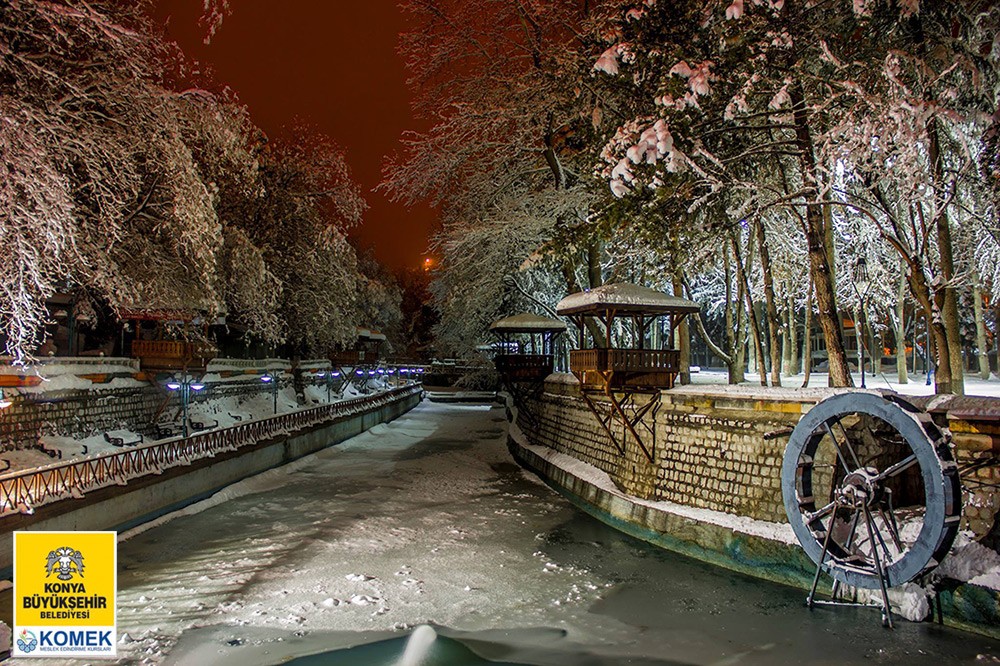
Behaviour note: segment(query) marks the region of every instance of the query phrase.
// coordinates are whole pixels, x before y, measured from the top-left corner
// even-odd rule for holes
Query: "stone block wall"
[[[11,405],[0,412],[0,446],[4,450],[25,448],[36,444],[42,435],[89,435],[101,430],[129,428],[148,421],[164,398],[160,389],[151,385],[125,389],[65,390],[34,394],[8,395]]]
[[[580,459],[606,472],[623,492],[646,500],[665,501],[772,521],[785,520],[780,485],[780,469],[786,438],[764,439],[766,433],[791,428],[814,401],[766,400],[756,396],[711,395],[679,389],[656,396],[636,396],[639,408],[650,398],[660,403],[642,421],[653,426],[649,430],[639,423],[636,429],[653,459],[651,463],[631,433],[625,433],[619,420],[614,443],[587,405],[574,384],[549,382],[538,400],[527,407],[528,414],[519,414],[519,425],[533,443],[544,445]],[[611,405],[604,398],[591,397],[599,413],[606,414]],[[624,444],[624,454],[616,447]]]
[[[624,493],[647,500],[664,501],[780,523],[786,520],[780,481],[781,467],[788,436],[764,437],[769,433],[790,430],[815,403],[833,394],[827,389],[800,390],[775,388],[755,391],[747,387],[684,386],[659,395],[658,406],[643,418],[652,431],[639,424],[636,428],[653,460],[648,459],[630,433],[625,437],[619,420],[613,442],[585,402],[576,383],[550,378],[540,396],[519,412],[519,425],[531,443],[543,445],[588,463],[607,473]],[[938,423],[951,428],[964,491],[963,529],[969,529],[995,547],[1000,545],[1000,529],[996,521],[1000,500],[1000,400],[981,398],[915,399],[916,404],[929,410]],[[607,415],[608,403],[603,398],[591,396],[598,412]],[[648,399],[645,395],[635,397],[640,406]],[[624,443],[624,453],[615,447]]]
[[[181,407],[179,395],[153,382],[144,385],[124,388],[101,388],[100,383],[86,390],[63,390],[33,393],[7,391],[5,397],[12,405],[0,411],[0,451],[34,447],[42,435],[86,436],[117,429],[126,429],[152,436],[154,432],[153,425],[159,414],[162,419],[171,418]],[[232,381],[210,385],[210,390],[203,393],[192,393],[191,404],[216,398],[235,396],[246,397],[259,393],[270,393],[271,388],[256,381]],[[279,377],[281,389],[291,384],[291,376]]]

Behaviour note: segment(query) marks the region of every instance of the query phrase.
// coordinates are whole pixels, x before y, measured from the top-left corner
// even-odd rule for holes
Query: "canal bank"
[[[661,393],[644,434],[650,457],[628,436],[614,441],[597,421],[571,376],[551,375],[535,398],[514,410],[509,445],[512,455],[580,508],[609,525],[658,546],[756,577],[808,590],[815,568],[799,547],[785,516],[779,477],[786,438],[774,435],[788,432],[813,405],[834,393],[829,390],[756,390],[745,387],[685,387]],[[1000,605],[991,567],[1000,560],[995,551],[980,544],[990,544],[996,513],[995,467],[978,466],[966,480],[964,534],[932,580],[935,597],[913,583],[891,592],[894,609],[910,619],[924,619],[938,603],[948,624],[993,636],[1000,636]],[[986,405],[967,400],[926,402],[951,428],[960,465],[988,458],[996,445],[995,424],[986,416],[989,409],[1000,411],[995,399]]]

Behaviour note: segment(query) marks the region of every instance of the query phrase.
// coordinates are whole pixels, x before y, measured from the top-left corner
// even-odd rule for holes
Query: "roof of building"
[[[529,333],[562,332],[567,329],[566,323],[558,319],[542,316],[532,313],[522,313],[515,315],[509,316],[496,321],[489,327],[492,332],[516,333]]]
[[[568,295],[559,302],[556,309],[560,315],[585,314],[596,314],[615,309],[617,314],[651,314],[686,313],[696,312],[700,309],[697,303],[685,298],[674,296],[632,283],[615,283]]]

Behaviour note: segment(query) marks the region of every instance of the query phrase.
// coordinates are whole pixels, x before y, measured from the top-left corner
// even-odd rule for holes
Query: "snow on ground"
[[[523,616],[523,623],[541,622],[537,611],[555,604],[572,604],[600,589],[584,572],[548,560],[530,535],[518,534],[525,518],[564,517],[545,488],[532,483],[533,493],[507,491],[508,480],[497,478],[493,466],[506,464],[518,481],[521,473],[505,458],[502,412],[479,406],[452,406],[452,419],[442,420],[434,407],[375,428],[347,443],[235,485],[173,517],[177,520],[124,535],[120,631],[129,634],[120,649],[134,655],[162,653],[185,628],[221,622],[230,627],[252,626],[272,631],[369,630],[398,631],[424,621],[478,628],[494,626],[500,612]],[[183,532],[195,537],[171,544],[162,532],[176,533],[184,521]],[[468,450],[491,440],[489,450],[473,458]],[[510,569],[498,580],[495,570]]]
[[[865,381],[867,389],[889,389],[906,395],[925,396],[934,394],[933,376],[931,385],[926,384],[924,375],[911,375],[908,384],[898,384],[896,373],[892,371],[874,375],[866,373]],[[983,380],[977,375],[965,374],[965,394],[971,396],[1000,397],[1000,380],[994,377],[989,380]],[[712,385],[728,385],[728,376],[725,370],[702,368],[700,372],[692,373],[692,386]],[[810,374],[810,380],[807,389],[828,389],[828,374],[824,372]],[[800,373],[798,375],[782,376],[782,388],[802,389],[804,375]],[[741,387],[756,390],[769,390],[760,386],[759,375],[747,373],[745,381],[737,387],[731,387],[735,390]],[[861,387],[861,373],[853,373],[855,387]]]

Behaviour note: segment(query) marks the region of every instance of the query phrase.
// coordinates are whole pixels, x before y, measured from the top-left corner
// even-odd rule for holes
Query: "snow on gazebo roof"
[[[356,329],[357,337],[361,339],[371,339],[373,333],[369,329],[358,326]]]
[[[386,341],[387,337],[382,333],[376,330],[371,330],[369,333],[369,339],[379,341]]]
[[[490,326],[490,331],[498,333],[531,333],[562,332],[567,329],[566,324],[560,320],[531,313],[522,313],[515,315],[509,316],[496,321]]]
[[[190,309],[176,308],[134,307],[120,307],[118,310],[118,317],[122,320],[165,321],[191,322],[202,317],[201,313]]]
[[[688,299],[670,295],[642,286],[630,283],[616,283],[605,285],[589,290],[568,295],[559,302],[556,309],[559,315],[587,314],[597,314],[609,310],[614,310],[619,314],[647,314],[690,313],[700,311],[698,304]]]

